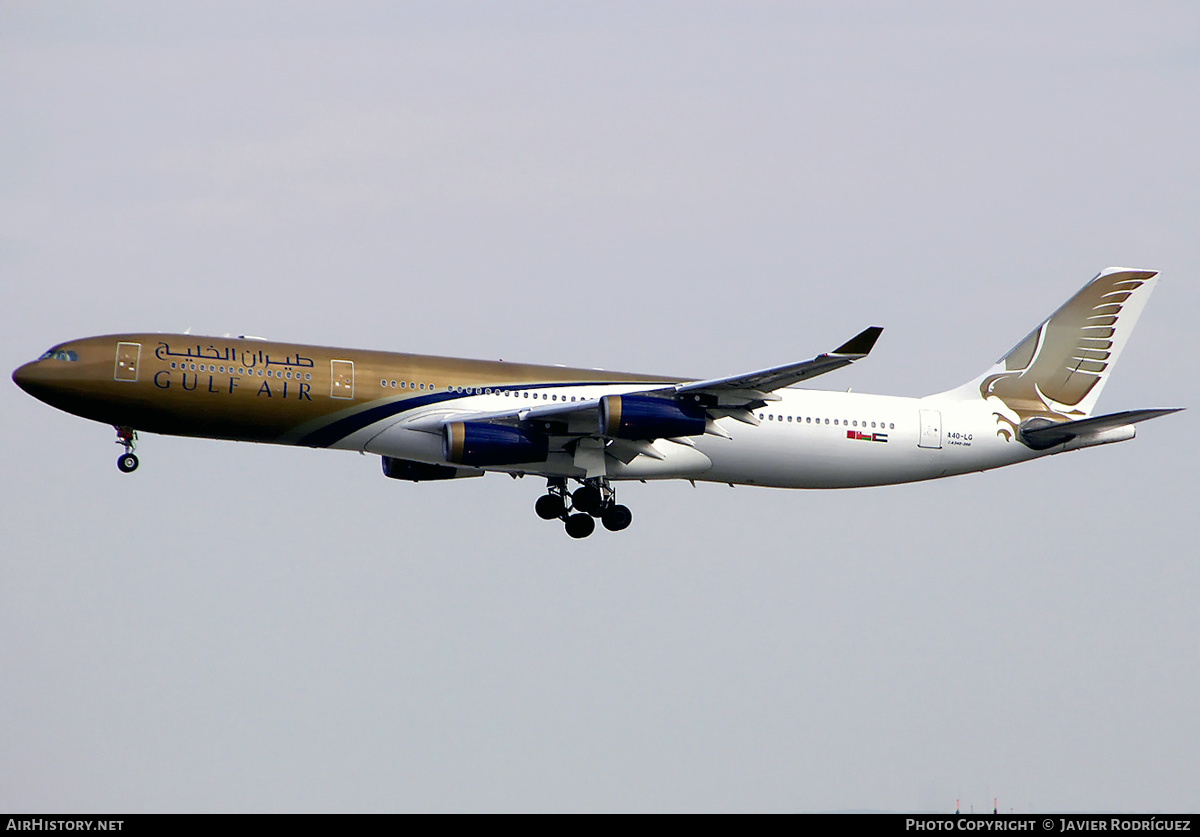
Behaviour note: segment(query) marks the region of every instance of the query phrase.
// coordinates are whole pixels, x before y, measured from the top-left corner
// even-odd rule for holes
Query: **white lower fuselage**
[[[841,488],[903,483],[989,469],[1032,459],[1053,451],[1035,451],[1000,434],[992,404],[980,400],[963,401],[943,396],[914,398],[787,388],[776,391],[780,399],[755,412],[757,427],[728,417],[717,420],[717,425],[729,438],[711,434],[653,441],[649,455],[606,456],[606,476],[613,480],[682,478],[703,481],[794,488]],[[445,464],[440,433],[430,432],[443,421],[512,409],[515,393],[468,395],[365,427],[332,446],[435,464]],[[584,473],[570,453],[551,453],[549,461],[486,469],[509,473],[578,477]],[[638,391],[637,386],[557,385],[551,391],[562,400],[592,401],[604,395]],[[537,400],[541,392],[534,387],[530,395]]]

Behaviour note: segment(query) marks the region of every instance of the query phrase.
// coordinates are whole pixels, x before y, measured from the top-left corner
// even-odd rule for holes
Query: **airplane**
[[[123,473],[137,469],[137,432],[350,450],[379,455],[386,477],[417,482],[475,477],[491,472],[544,477],[548,487],[534,506],[539,518],[562,521],[573,539],[592,535],[598,519],[611,532],[628,528],[633,514],[616,500],[615,481],[673,479],[788,488],[842,488],[904,483],[988,470],[1053,454],[1133,439],[1136,423],[1179,411],[1153,408],[1093,416],[1096,401],[1158,278],[1154,270],[1107,267],[979,377],[954,389],[920,398],[812,390],[794,386],[867,357],[883,329],[870,326],[832,351],[807,360],[729,377],[698,379],[280,343],[247,336],[237,338],[145,333],[91,337],[62,343],[14,371],[13,380],[32,396],[67,412],[114,426],[124,451],[117,463]]]

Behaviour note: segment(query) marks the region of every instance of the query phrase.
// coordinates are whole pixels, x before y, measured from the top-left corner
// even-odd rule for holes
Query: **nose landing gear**
[[[137,436],[136,431],[128,427],[116,427],[117,437],[116,442],[124,447],[124,453],[117,459],[117,467],[123,473],[130,473],[137,469],[139,462],[138,457],[132,452],[136,449]]]
[[[595,518],[599,518],[604,527],[610,531],[619,531],[629,527],[633,516],[627,507],[616,503],[615,491],[606,478],[597,478],[581,481],[581,487],[568,494],[566,478],[554,477],[547,480],[547,493],[538,499],[535,505],[535,512],[544,520],[558,519],[563,521],[568,535],[577,539],[591,535],[595,529]]]

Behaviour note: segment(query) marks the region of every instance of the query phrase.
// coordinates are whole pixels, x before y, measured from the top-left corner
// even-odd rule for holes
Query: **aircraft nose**
[[[22,389],[35,397],[39,397],[40,392],[44,391],[47,378],[45,371],[41,363],[34,361],[25,364],[16,369],[12,374],[13,381]]]

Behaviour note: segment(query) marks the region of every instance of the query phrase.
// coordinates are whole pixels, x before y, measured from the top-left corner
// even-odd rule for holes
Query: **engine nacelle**
[[[450,422],[443,427],[443,453],[446,460],[453,463],[474,466],[497,466],[546,461],[548,454],[548,437],[516,427],[490,423],[489,422]]]
[[[707,415],[703,407],[697,404],[681,403],[671,399],[638,395],[609,395],[600,399],[599,418],[599,433],[604,436],[633,440],[648,440],[686,436],[703,435],[707,424]]]
[[[383,474],[390,478],[418,482],[482,476],[485,472],[472,468],[458,468],[450,466],[431,464],[385,456],[381,456]]]

